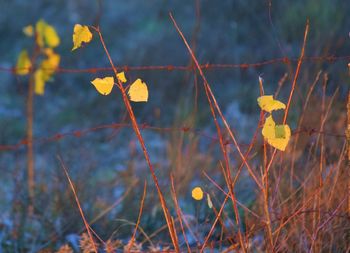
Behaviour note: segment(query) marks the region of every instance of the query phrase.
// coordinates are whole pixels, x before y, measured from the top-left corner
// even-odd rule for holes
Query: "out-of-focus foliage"
[[[40,63],[36,62],[34,63],[40,67],[34,68],[34,92],[39,95],[44,95],[45,83],[52,78],[59,65],[60,61],[60,55],[54,52],[53,48],[57,47],[60,43],[60,39],[54,27],[45,22],[44,20],[40,19],[35,26],[35,32],[32,25],[29,25],[23,28],[23,32],[26,36],[31,37],[35,34],[35,50],[31,53],[33,53],[33,60],[37,61],[38,57],[43,57]],[[18,57],[16,68],[16,74],[21,75],[25,75],[29,74],[33,65],[30,58],[29,58],[27,50],[22,50]]]

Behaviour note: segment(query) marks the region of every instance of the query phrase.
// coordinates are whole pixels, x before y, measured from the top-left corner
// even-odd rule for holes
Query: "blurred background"
[[[108,96],[100,96],[89,82],[95,78],[112,75],[112,71],[58,71],[46,85],[44,96],[34,96],[34,129],[35,195],[33,215],[28,216],[27,145],[17,145],[26,138],[26,105],[28,90],[28,77],[17,76],[8,70],[15,66],[19,52],[23,49],[32,50],[35,42],[23,34],[22,29],[42,18],[56,29],[62,41],[56,50],[61,56],[60,68],[78,70],[111,67],[96,34],[91,43],[71,53],[73,28],[76,23],[87,25],[99,25],[114,63],[125,70],[128,80],[143,79],[149,87],[149,101],[145,103],[132,103],[138,121],[143,128],[142,133],[163,192],[174,215],[173,203],[170,196],[169,174],[172,173],[180,206],[192,225],[195,236],[188,234],[189,243],[202,242],[216,215],[203,202],[197,203],[191,197],[192,187],[199,185],[212,196],[214,204],[221,203],[224,196],[203,174],[204,172],[225,188],[225,183],[220,167],[222,157],[201,77],[191,68],[192,62],[187,50],[169,17],[171,11],[201,64],[238,64],[227,68],[212,67],[204,70],[220,106],[243,150],[247,149],[259,121],[260,109],[255,101],[260,94],[258,78],[263,77],[265,94],[274,94],[278,90],[278,99],[286,103],[302,45],[306,21],[311,23],[305,50],[307,58],[302,65],[288,120],[293,132],[297,131],[297,124],[308,89],[320,71],[328,77],[325,93],[327,102],[337,90],[336,98],[333,102],[330,123],[323,131],[338,135],[344,134],[346,118],[345,103],[349,85],[348,65],[350,52],[350,20],[349,16],[350,2],[341,0],[249,1],[240,0],[150,1],[133,0],[129,1],[103,0],[98,1],[0,0],[0,83],[1,87],[0,100],[0,244],[10,252],[35,252],[50,247],[54,249],[66,243],[76,248],[84,227],[73,196],[58,157],[64,161],[73,182],[87,219],[102,240],[117,239],[125,243],[130,239],[136,222],[145,180],[149,183],[140,225],[154,244],[159,243],[163,248],[171,243],[163,227],[165,222],[156,191],[137,139],[131,127],[98,127],[118,123],[130,123],[122,100],[117,88]],[[252,208],[257,203],[256,186],[244,168],[235,188],[238,200]],[[318,130],[321,112],[322,79],[313,94],[303,130]],[[337,162],[344,139],[331,136],[327,163]],[[262,140],[260,134],[253,149],[251,164],[258,168],[261,155]],[[137,70],[129,69],[124,66],[185,66],[187,70],[170,68]],[[241,161],[233,145],[229,149],[232,168],[237,168]],[[301,161],[312,135],[306,135],[304,143],[298,147]],[[147,237],[140,232],[136,241],[149,245]],[[274,60],[269,64],[248,65],[285,57],[291,61]],[[232,210],[227,206],[226,214],[234,223]],[[213,237],[220,236],[220,228]]]

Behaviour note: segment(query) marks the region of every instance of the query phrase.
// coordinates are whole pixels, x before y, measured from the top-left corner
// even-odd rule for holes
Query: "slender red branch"
[[[107,56],[114,73],[118,81],[117,85],[121,92],[124,104],[127,110],[135,133],[141,146],[142,150],[150,171],[157,190],[157,191],[161,204],[164,214],[168,227],[171,239],[175,248],[175,252],[180,252],[179,246],[176,242],[176,232],[173,225],[171,217],[161,190],[159,186],[158,180],[153,168],[152,164],[141,133],[138,125],[132,108],[129,100],[127,96],[126,91],[122,83],[117,76],[118,72],[112,60],[103,38],[102,34],[99,28],[95,28],[95,30],[98,34],[102,45]]]

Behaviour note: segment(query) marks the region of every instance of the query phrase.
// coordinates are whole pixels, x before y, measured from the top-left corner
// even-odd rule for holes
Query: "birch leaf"
[[[89,26],[83,26],[79,24],[77,24],[74,26],[73,39],[73,45],[72,51],[80,47],[81,47],[82,43],[89,43],[92,39],[93,36],[88,27]]]
[[[285,151],[286,147],[287,146],[290,139],[291,133],[291,131],[288,125],[276,125],[271,115],[265,119],[265,122],[262,130],[262,134],[269,144],[279,150],[284,151]]]
[[[285,104],[277,100],[273,99],[273,96],[271,95],[266,95],[259,97],[257,100],[260,107],[263,110],[270,113],[275,110],[284,109],[286,108]]]
[[[203,192],[201,188],[199,187],[195,187],[194,189],[193,187],[192,194],[192,198],[198,201],[203,199]]]
[[[19,55],[18,58],[16,66],[16,74],[21,75],[27,75],[30,71],[30,69],[32,66],[31,62],[29,58],[28,53],[26,50],[22,50]]]
[[[95,86],[95,87],[98,92],[103,95],[107,95],[110,94],[114,85],[114,78],[112,77],[107,77],[103,78],[97,78],[90,82]]]
[[[148,89],[146,83],[142,82],[142,80],[141,79],[137,79],[134,83],[132,83],[128,91],[128,95],[129,95],[131,101],[136,102],[147,102],[148,100]]]
[[[125,76],[125,73],[123,72],[121,72],[117,74],[117,76],[118,80],[119,80],[123,83],[127,82],[127,80]]]
[[[43,70],[39,68],[39,69],[36,70],[34,74],[34,80],[35,84],[34,89],[35,94],[42,95],[44,94],[45,84],[46,80],[45,79],[45,74]]]
[[[40,47],[44,47],[45,45],[52,48],[57,47],[60,43],[60,39],[54,27],[45,22],[45,21],[41,19],[36,23],[36,27],[37,43]]]

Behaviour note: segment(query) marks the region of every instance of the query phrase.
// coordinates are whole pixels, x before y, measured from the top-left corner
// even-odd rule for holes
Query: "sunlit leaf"
[[[59,45],[60,43],[60,39],[54,27],[45,22],[44,20],[40,19],[36,24],[36,28],[37,44],[41,47],[47,46],[53,48]]]
[[[103,95],[107,95],[110,94],[114,85],[114,78],[112,77],[107,77],[103,78],[97,78],[90,82],[95,86],[95,87],[98,92]]]
[[[194,198],[195,200],[199,200],[198,201],[203,199],[203,192],[201,188],[199,187],[195,187],[194,189],[193,187],[192,194],[192,198]]]
[[[127,80],[125,76],[125,73],[123,72],[121,72],[117,74],[117,76],[118,80],[119,80],[123,83],[127,82]]]
[[[28,53],[26,50],[22,50],[19,55],[18,58],[16,66],[16,74],[21,75],[25,75],[29,73],[32,66],[31,62],[29,58]]]
[[[136,102],[147,102],[148,100],[148,89],[146,83],[142,82],[142,80],[141,79],[137,79],[134,83],[132,83],[128,91],[128,95],[129,95],[131,101]]]
[[[274,100],[272,95],[266,95],[259,97],[257,100],[260,107],[263,110],[270,113],[275,110],[284,109],[286,108],[285,104],[277,100]]]
[[[209,208],[211,209],[213,206],[211,199],[209,194],[207,192],[207,203]]]
[[[89,43],[92,39],[93,36],[88,27],[89,26],[83,26],[79,24],[77,24],[74,26],[73,39],[73,45],[72,51],[80,47],[81,47],[82,43]]]
[[[276,125],[271,115],[265,119],[265,122],[262,130],[262,134],[270,145],[281,151],[285,151],[286,147],[287,146],[290,139],[291,133],[291,131],[288,125]]]
[[[34,29],[32,25],[27,25],[29,26],[25,26],[22,30],[25,35],[29,37],[32,37],[34,34]]]
[[[39,69],[36,70],[34,74],[34,81],[35,85],[34,88],[34,92],[39,95],[43,95],[44,94],[45,82],[45,74],[43,70],[39,68]]]
[[[54,27],[50,25],[47,24],[45,29],[45,33],[44,35],[45,41],[48,47],[53,47],[51,48],[57,47],[60,43],[60,39]]]
[[[36,24],[35,28],[36,32],[36,42],[40,47],[44,47],[44,37],[46,22],[44,20],[40,19]]]
[[[42,61],[41,64],[40,68],[43,69],[44,72],[46,76],[46,80],[50,79],[51,77],[57,69],[59,65],[60,61],[60,55],[55,53],[51,48],[48,48],[44,50],[44,52],[47,57],[47,58]]]

